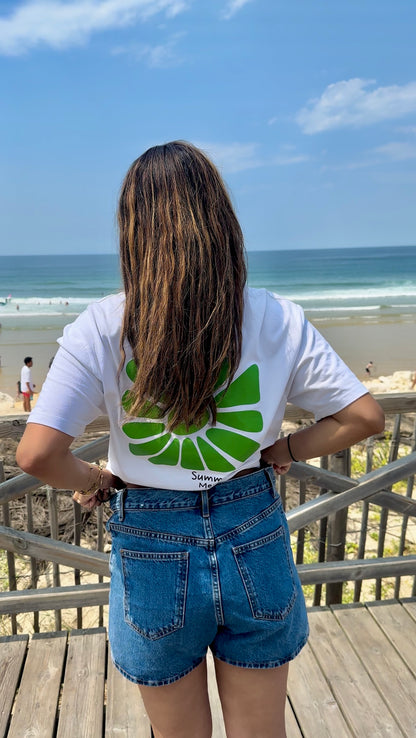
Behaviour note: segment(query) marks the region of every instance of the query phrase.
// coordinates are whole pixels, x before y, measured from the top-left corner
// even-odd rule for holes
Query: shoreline
[[[399,371],[415,372],[416,368],[416,350],[412,338],[415,334],[416,320],[414,316],[403,316],[399,319],[375,320],[370,321],[356,317],[342,320],[334,316],[310,320],[362,382],[368,378],[364,370],[368,362],[372,361],[374,365],[374,377],[388,377]],[[24,356],[33,356],[33,365],[32,374],[36,389],[40,390],[48,372],[49,362],[58,350],[57,339],[62,335],[64,325],[70,322],[62,316],[59,320],[48,320],[43,327],[34,325],[32,329],[27,323],[18,327],[3,323],[0,332],[0,392],[15,397]]]

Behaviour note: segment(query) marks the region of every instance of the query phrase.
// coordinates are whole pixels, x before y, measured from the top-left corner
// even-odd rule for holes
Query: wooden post
[[[365,550],[367,534],[369,511],[369,504],[368,500],[364,500],[362,504],[361,526],[360,535],[357,553],[357,559],[363,559],[365,555]],[[374,437],[370,437],[366,442],[366,474],[371,472],[373,463],[374,441]],[[362,582],[359,580],[355,582],[354,589],[354,602],[359,602],[361,594]]]
[[[15,558],[13,553],[8,550],[6,555],[8,567],[8,572],[9,590],[12,591],[17,589],[17,584],[15,564]],[[10,521],[9,504],[5,503],[3,506],[3,522],[5,526],[10,526]],[[17,619],[16,615],[11,615],[11,620],[12,634],[17,634]],[[3,462],[0,459],[0,483],[2,483],[5,478]]]
[[[328,516],[327,539],[327,548],[326,561],[342,561],[345,557],[345,543],[348,512],[348,507]],[[329,457],[328,464],[329,470],[346,476],[350,476],[350,450],[346,449]],[[335,582],[326,585],[326,605],[342,603],[343,582]]]
[[[104,548],[104,529],[103,508],[101,504],[96,510],[97,532],[97,550],[103,552]],[[99,627],[103,627],[104,623],[104,611],[103,606],[99,606]],[[99,574],[98,579],[99,583],[103,583],[103,576]]]
[[[407,514],[403,516],[401,531],[398,555],[403,557],[406,544],[406,536],[409,517]],[[412,498],[414,485],[415,475],[410,475],[407,480],[406,497]],[[411,444],[411,452],[416,451],[416,420],[415,419]],[[399,600],[400,594],[400,586],[401,580],[398,576],[395,583],[394,598]],[[413,590],[414,590],[416,583],[416,577],[415,575]]]
[[[298,565],[303,563],[304,559],[305,527],[298,529],[296,552],[296,564]],[[299,505],[304,504],[306,499],[306,482],[303,480],[299,480]]]
[[[77,502],[73,501],[74,523],[74,546],[80,546],[81,539],[82,517],[82,508]],[[80,629],[82,628],[83,619],[83,615],[82,606],[77,609],[77,628]],[[80,569],[75,568],[74,571],[74,585],[81,585],[81,574]]]
[[[377,557],[383,557],[385,544],[389,512],[387,508],[383,507],[380,514],[379,534],[377,550]],[[388,462],[389,464],[398,458],[398,454],[400,438],[401,414],[396,414],[394,428],[390,446]],[[375,599],[378,600],[382,599],[382,579],[377,579],[375,589]],[[387,488],[391,490],[391,485]]]
[[[328,522],[327,518],[322,518],[319,522],[318,559],[319,562],[324,562],[325,560],[326,547],[327,527]],[[322,584],[317,584],[314,591],[313,606],[321,606]],[[322,469],[328,470],[328,456],[323,456],[320,463]],[[328,491],[325,487],[321,487],[319,492],[320,496],[324,494]]]
[[[27,518],[27,528],[28,532],[33,533],[34,529],[32,496],[32,493],[27,493],[25,496],[26,500]],[[31,572],[31,588],[34,589],[37,587],[38,577],[38,565],[37,560],[33,557],[30,558]],[[33,616],[33,622],[34,632],[37,633],[39,632],[39,613],[34,611]]]
[[[59,539],[58,515],[57,502],[57,491],[49,486],[47,488],[47,495],[50,519],[51,538],[57,540]],[[53,587],[60,587],[60,573],[59,564],[55,563],[53,565]],[[61,610],[55,610],[55,626],[57,631],[61,630],[62,625]]]

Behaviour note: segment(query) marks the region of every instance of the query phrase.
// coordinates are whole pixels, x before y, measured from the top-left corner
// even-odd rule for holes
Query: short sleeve
[[[313,413],[316,420],[338,412],[368,392],[366,388],[358,379],[319,332],[304,318],[304,322],[299,349],[294,365],[289,385],[288,402]]]
[[[101,415],[106,413],[103,387],[94,346],[97,339],[89,316],[85,313],[72,324],[65,328],[64,335],[59,341],[61,345],[54,359],[36,404],[27,421],[37,423],[54,428],[74,437],[80,435],[88,424]]]

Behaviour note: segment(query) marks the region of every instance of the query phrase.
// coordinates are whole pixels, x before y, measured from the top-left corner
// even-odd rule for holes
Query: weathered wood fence
[[[280,492],[286,507],[298,569],[310,604],[335,603],[416,595],[416,501],[414,493],[414,477],[416,470],[416,393],[376,396],[393,425],[391,433],[383,434],[355,447],[310,463],[293,463],[289,477],[279,477]],[[24,473],[2,482],[0,469],[0,504],[4,515],[0,529],[0,545],[6,552],[0,574],[4,591],[0,593],[0,621],[3,625],[2,632],[18,632],[18,614],[33,613],[33,631],[45,629],[39,618],[41,612],[54,611],[54,619],[46,626],[46,630],[59,630],[63,627],[83,627],[84,608],[98,607],[96,624],[103,625],[108,598],[108,543],[104,530],[105,508],[99,507],[95,512],[94,550],[81,546],[82,528],[86,519],[79,506],[73,504],[73,534],[71,543],[59,540],[59,502],[64,498],[68,501],[68,493],[43,486],[33,477]],[[33,492],[46,497],[49,515],[49,535],[34,534]],[[75,455],[92,462],[107,458],[108,436],[103,436],[75,450]],[[10,419],[0,423],[0,437],[19,437],[24,429],[24,420]],[[299,426],[311,421],[306,411],[288,405],[285,421]],[[52,562],[51,586],[38,588],[39,562]],[[14,505],[24,499],[24,530],[14,524]],[[76,621],[70,626],[62,622],[62,610],[76,608]],[[73,584],[61,586],[62,567],[72,570]],[[107,427],[105,419],[101,419],[87,429],[92,432],[104,432]],[[19,576],[22,558],[26,563],[26,578]],[[363,593],[363,582],[373,581],[372,589]],[[96,581],[85,583],[85,573],[96,575]],[[348,592],[344,583],[350,583]]]

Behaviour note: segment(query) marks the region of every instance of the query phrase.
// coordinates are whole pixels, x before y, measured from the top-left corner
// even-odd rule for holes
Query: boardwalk
[[[377,602],[367,605],[336,606],[330,609],[318,608],[310,610],[311,637],[309,643],[291,667],[287,708],[287,738],[388,738],[416,736],[416,599],[401,602]],[[105,628],[90,630],[37,634],[30,639],[23,635],[0,638],[0,738],[129,738],[150,738],[151,731],[136,687],[118,674],[109,660]],[[212,677],[212,665],[210,661],[210,692],[214,723],[214,738],[225,737],[218,697]]]

